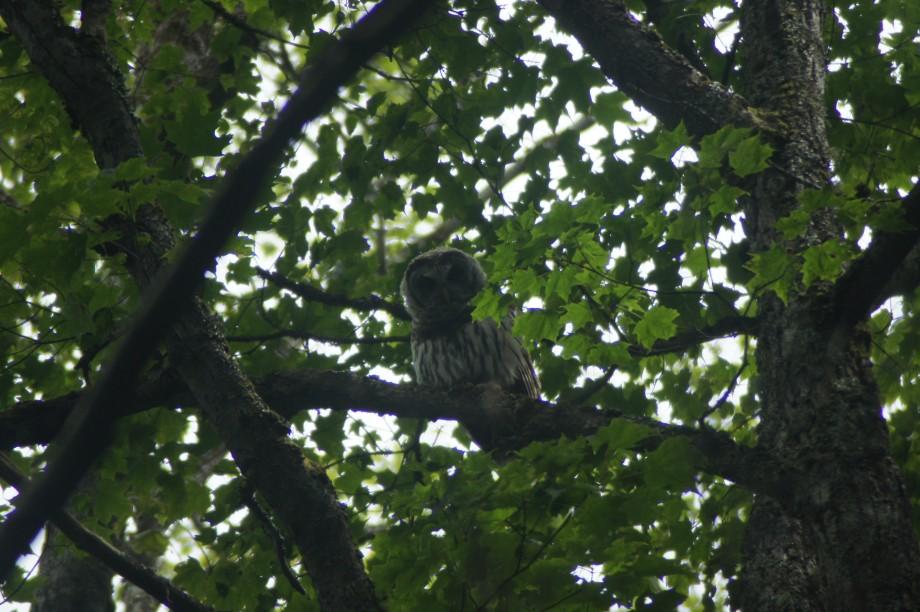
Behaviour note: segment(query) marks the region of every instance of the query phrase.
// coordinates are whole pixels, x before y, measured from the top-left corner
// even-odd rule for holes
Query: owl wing
[[[519,379],[523,389],[530,398],[535,399],[540,399],[540,392],[539,383],[529,355],[525,349],[521,347],[522,359],[518,369],[520,378]]]
[[[533,399],[540,399],[540,386],[531,360],[527,351],[517,338],[512,335],[511,330],[515,313],[512,311],[502,319],[501,328],[508,336],[508,343],[511,349],[514,372],[514,390],[524,394]]]

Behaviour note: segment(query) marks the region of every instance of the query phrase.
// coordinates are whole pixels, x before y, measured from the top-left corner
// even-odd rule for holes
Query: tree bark
[[[758,495],[748,527],[741,578],[732,603],[746,610],[920,610],[920,558],[905,491],[888,449],[888,436],[869,358],[869,335],[862,326],[849,329],[843,342],[831,342],[834,290],[827,284],[817,283],[805,291],[792,292],[786,305],[772,293],[759,299],[760,325],[756,352],[761,410],[758,447],[777,461],[801,470],[788,499],[774,500]],[[742,4],[741,49],[745,96],[781,124],[783,137],[772,139],[774,168],[761,173],[748,187],[751,194],[744,207],[746,227],[755,249],[765,249],[779,241],[774,223],[797,207],[797,195],[807,187],[829,184],[829,148],[825,127],[824,57],[822,36],[825,5],[819,1],[769,0]],[[842,236],[830,210],[815,216],[806,233],[786,247],[800,252],[803,248]]]
[[[113,570],[72,543],[56,525],[49,523],[46,527],[39,572],[42,579],[36,591],[32,610],[38,612],[114,612],[115,604],[112,595]],[[80,492],[91,495],[94,484],[94,478],[87,478],[80,485]]]
[[[40,574],[42,581],[36,590],[31,609],[35,612],[112,612],[116,609],[112,596],[112,580],[114,572],[96,559],[79,550],[54,526],[49,524],[45,531],[45,539],[40,564]]]

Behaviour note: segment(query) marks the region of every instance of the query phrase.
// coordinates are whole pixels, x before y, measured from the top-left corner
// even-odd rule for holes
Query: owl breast
[[[435,387],[446,388],[465,383],[474,384],[493,382],[510,391],[525,394],[533,398],[539,398],[539,390],[529,357],[519,342],[510,333],[505,324],[499,326],[492,319],[469,321],[458,327],[440,334],[413,334],[411,343],[414,366],[418,383]]]

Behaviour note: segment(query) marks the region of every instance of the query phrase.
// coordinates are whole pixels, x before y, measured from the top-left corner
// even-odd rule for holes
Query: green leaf
[[[677,150],[685,146],[690,146],[692,143],[692,139],[682,120],[673,131],[662,130],[659,134],[656,147],[649,154],[662,159],[670,159]]]
[[[176,146],[180,152],[191,157],[220,155],[223,150],[230,142],[230,136],[215,136],[216,124],[221,114],[217,111],[200,114],[194,111],[181,114],[176,120],[165,122],[165,126],[170,139]]]
[[[735,150],[738,144],[750,135],[752,130],[748,128],[738,128],[731,126],[725,126],[714,133],[704,136],[700,142],[698,165],[703,168],[720,168],[726,155]]]
[[[605,92],[595,96],[591,111],[592,116],[596,118],[601,124],[611,126],[618,121],[624,121],[632,123],[634,121],[630,113],[624,109],[624,104],[629,101],[628,97],[623,93],[618,91],[612,92]]]
[[[500,294],[488,288],[480,292],[474,302],[475,307],[472,313],[473,320],[492,319],[496,321],[501,320],[505,309],[502,304],[501,295]]]
[[[515,319],[513,327],[514,333],[530,340],[537,341],[545,339],[554,341],[560,329],[560,322],[558,318],[543,310],[530,310],[518,315]]]
[[[844,264],[851,256],[851,249],[843,242],[836,240],[831,240],[806,249],[803,255],[804,262],[802,266],[803,282],[806,287],[810,286],[817,281],[834,281],[844,272]]]
[[[570,303],[565,306],[565,319],[573,325],[577,329],[589,322],[592,322],[594,317],[589,306],[581,301],[577,303]]]
[[[752,254],[749,261],[743,266],[755,274],[748,284],[756,294],[764,290],[774,291],[783,302],[787,302],[791,273],[793,269],[792,261],[782,246],[774,244],[769,250],[758,253]]]
[[[644,472],[645,481],[651,486],[677,490],[684,490],[692,486],[696,470],[696,466],[700,460],[699,453],[685,437],[675,437],[664,441],[660,446],[647,457],[644,463]]]
[[[514,293],[520,295],[532,295],[540,293],[539,288],[541,284],[540,280],[535,271],[529,268],[523,268],[515,271],[512,276],[510,286]]]
[[[650,427],[624,419],[614,419],[610,425],[597,430],[591,441],[592,447],[596,450],[605,444],[611,450],[627,450],[631,449],[640,442],[654,435],[654,431]]]
[[[712,215],[725,214],[731,214],[739,210],[738,199],[747,193],[745,190],[731,185],[726,184],[722,186],[717,190],[708,196],[707,207]]]
[[[662,306],[655,306],[646,312],[642,319],[636,326],[634,330],[638,341],[644,348],[649,348],[658,340],[672,337],[676,332],[676,326],[674,321],[679,315],[678,311],[668,307]]]
[[[738,176],[743,177],[759,172],[765,169],[769,166],[768,161],[772,155],[773,151],[769,145],[761,142],[759,138],[755,135],[748,138],[740,142],[735,150],[729,153],[729,161],[732,168]]]

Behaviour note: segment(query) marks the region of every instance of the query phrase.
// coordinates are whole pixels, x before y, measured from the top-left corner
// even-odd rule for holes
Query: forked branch
[[[910,272],[904,268],[913,258],[907,257],[920,241],[920,181],[903,199],[903,214],[908,226],[903,232],[878,232],[865,251],[836,283],[834,301],[836,328],[839,332],[846,332],[855,324],[869,315],[874,308],[897,291],[904,291],[907,287],[894,282],[902,272]],[[910,275],[905,274],[903,280],[910,279]]]

